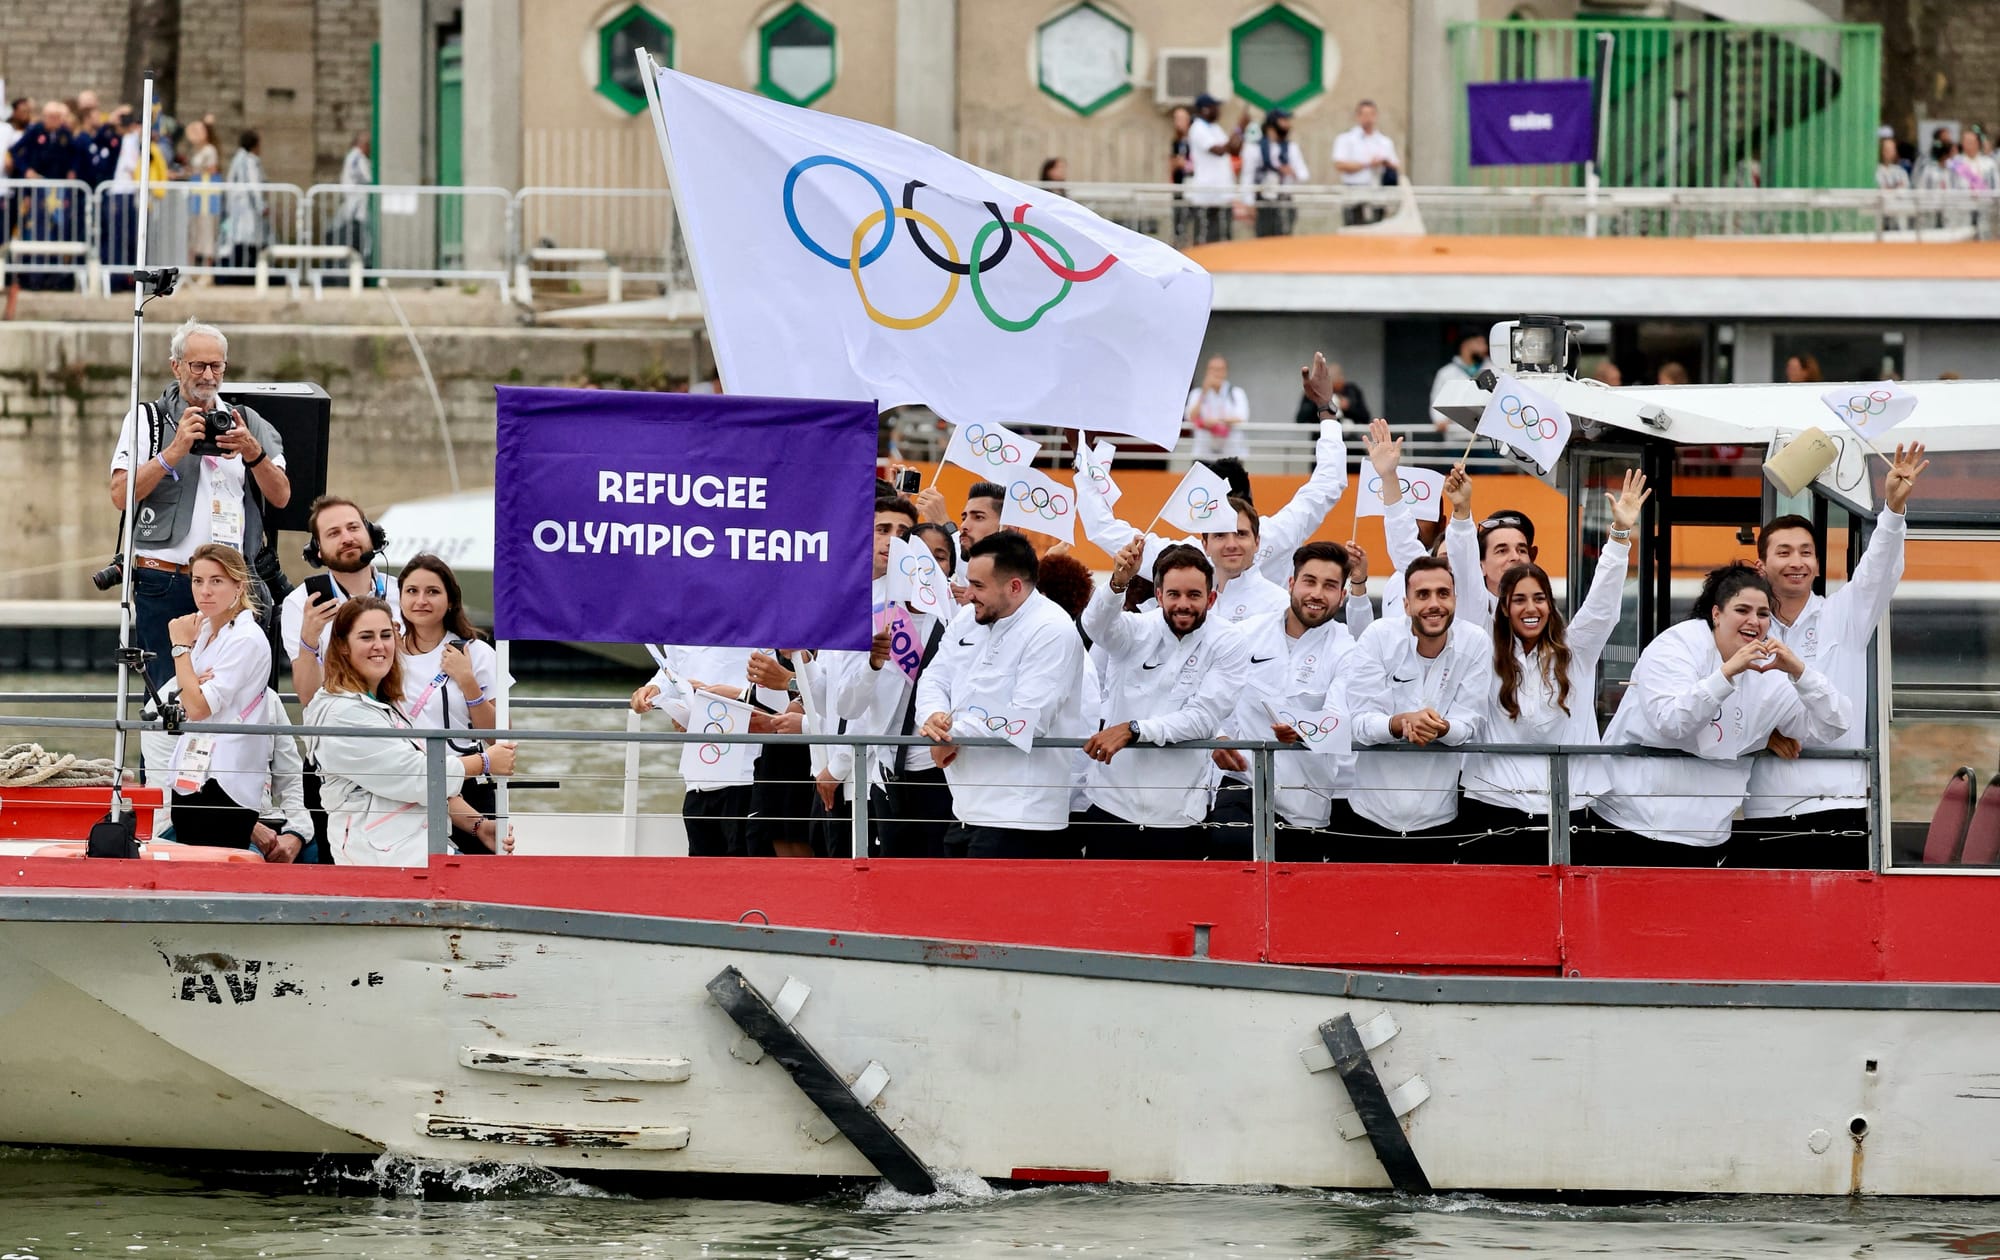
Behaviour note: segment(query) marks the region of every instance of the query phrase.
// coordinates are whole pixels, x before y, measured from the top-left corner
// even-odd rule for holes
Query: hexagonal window
[[[1292,108],[1322,91],[1324,35],[1321,29],[1284,6],[1274,6],[1236,26],[1231,32],[1232,72],[1235,93],[1261,109]]]
[[[674,35],[670,25],[642,5],[635,4],[607,20],[598,30],[598,66],[596,90],[629,114],[635,114],[647,107],[646,91],[634,53],[641,48],[648,49],[663,66],[673,63]]]
[[[1036,64],[1040,89],[1082,115],[1090,115],[1130,91],[1133,38],[1132,28],[1086,0],[1041,24],[1036,33]]]
[[[759,91],[772,98],[798,106],[808,106],[825,94],[834,84],[836,72],[836,37],[833,25],[803,4],[794,4],[763,25],[759,31]]]

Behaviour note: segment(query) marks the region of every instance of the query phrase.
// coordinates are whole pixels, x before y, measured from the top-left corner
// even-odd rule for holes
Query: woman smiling
[[[169,625],[175,679],[189,721],[251,722],[262,709],[270,672],[270,645],[254,614],[248,567],[238,550],[210,542],[197,547],[190,558],[190,579],[197,612],[174,619]],[[248,848],[270,774],[272,739],[267,735],[187,733],[181,734],[174,753],[172,787],[175,836],[181,843]]]
[[[428,786],[423,742],[416,739],[358,735],[316,737],[313,742],[322,777],[322,800],[328,813],[327,838],[335,861],[344,865],[425,866],[429,851],[426,802]],[[412,724],[399,708],[404,700],[399,669],[399,638],[387,603],[370,595],[346,600],[334,620],[325,654],[322,687],[305,713],[306,725],[378,730],[409,730]],[[453,826],[463,826],[488,847],[508,847],[495,836],[496,824],[481,817],[457,795],[466,777],[510,774],[515,766],[514,744],[504,742],[444,760]]]
[[[399,661],[402,697],[398,708],[413,727],[491,730],[497,725],[498,696],[513,680],[499,677],[497,655],[465,614],[461,587],[448,563],[431,553],[415,555],[399,573],[398,586],[404,628]],[[494,818],[498,792],[489,778],[465,783],[461,796],[480,818]],[[454,819],[453,843],[461,852],[492,852],[487,837],[493,829],[460,828]],[[451,752],[460,755],[477,755],[484,746],[478,737],[452,741]]]

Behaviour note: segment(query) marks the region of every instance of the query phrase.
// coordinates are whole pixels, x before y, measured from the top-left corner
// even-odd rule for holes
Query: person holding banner
[[[1335,707],[1345,716],[1345,690],[1340,681],[1340,667],[1355,642],[1339,619],[1345,601],[1350,559],[1345,546],[1314,540],[1295,551],[1287,608],[1243,620],[1236,628],[1247,646],[1247,677],[1223,736],[1251,740],[1276,737],[1318,751],[1296,728],[1296,722]],[[1349,788],[1354,756],[1349,751],[1331,755],[1324,765],[1317,756],[1279,755],[1274,766],[1278,820],[1278,861],[1316,860],[1323,854],[1322,830],[1330,820],[1329,792]],[[1213,755],[1226,774],[1209,815],[1209,856],[1218,860],[1249,860],[1253,855],[1250,839],[1251,801],[1247,754],[1219,749]]]
[[[1230,716],[1248,680],[1248,646],[1239,634],[1209,615],[1216,602],[1211,564],[1198,550],[1185,544],[1166,547],[1154,563],[1153,580],[1159,605],[1158,613],[1127,613],[1122,608],[1123,592],[1143,561],[1144,542],[1136,537],[1120,551],[1107,588],[1098,592],[1083,615],[1082,628],[1104,652],[1105,727],[1089,739],[1085,752],[1098,763],[1087,790],[1085,853],[1092,858],[1198,859],[1206,854],[1200,826],[1208,812],[1209,755],[1198,750],[1143,750],[1118,759],[1118,753],[1135,743],[1161,745],[1214,737]]]
[[[1556,603],[1550,576],[1536,564],[1516,564],[1501,577],[1493,628],[1493,684],[1487,697],[1483,739],[1493,743],[1597,744],[1599,737],[1593,693],[1598,663],[1620,617],[1631,549],[1630,536],[1649,493],[1643,473],[1627,471],[1620,495],[1607,495],[1611,520],[1609,539],[1600,552],[1589,590],[1572,620],[1566,620]],[[1457,848],[1457,862],[1536,866],[1548,861],[1549,763],[1542,756],[1469,755],[1462,779],[1465,795],[1458,822],[1472,836]],[[1571,812],[1582,806],[1573,796]]]
[[[391,866],[426,866],[429,854],[427,757],[421,740],[360,736],[323,736],[309,739],[323,778],[322,796],[328,815],[327,837],[336,864]],[[305,725],[380,731],[412,728],[404,713],[397,630],[387,602],[369,595],[345,600],[334,620],[324,657],[321,688],[304,713]],[[511,850],[511,837],[499,836],[494,821],[482,818],[458,795],[465,779],[477,776],[508,776],[515,767],[515,745],[504,741],[476,752],[444,759],[445,784],[452,823],[473,832],[484,846],[497,851]]]
[[[1634,744],[1693,752],[1694,758],[1607,757],[1585,770],[1584,787],[1596,800],[1571,849],[1578,865],[1719,866],[1725,860],[1733,816],[1746,797],[1754,754],[1766,748],[1793,757],[1801,744],[1828,744],[1855,724],[1855,708],[1821,672],[1808,666],[1783,640],[1771,636],[1771,583],[1750,566],[1737,562],[1708,574],[1691,616],[1647,644],[1602,742],[1609,746]]]
[[[1805,516],[1781,516],[1764,525],[1758,535],[1758,569],[1770,581],[1775,598],[1770,633],[1826,678],[1859,714],[1867,702],[1869,663],[1874,632],[1887,612],[1903,571],[1907,524],[1904,510],[1920,473],[1928,466],[1922,444],[1906,447],[1899,445],[1884,481],[1884,505],[1867,546],[1846,583],[1830,595],[1816,594],[1822,549],[1817,528]],[[1742,818],[1735,823],[1725,865],[1795,869],[1867,869],[1868,860],[1867,778],[1862,763],[1759,757],[1753,765]],[[1828,745],[1837,748],[1863,748],[1866,726],[1858,722]]]
[[[1406,617],[1376,621],[1360,638],[1344,670],[1355,744],[1458,745],[1480,737],[1492,648],[1474,627],[1456,619],[1453,575],[1446,560],[1421,556],[1404,570]],[[1416,755],[1364,752],[1357,757],[1353,789],[1328,826],[1337,838],[1332,860],[1406,862],[1451,861],[1463,831],[1453,826],[1458,811],[1461,756],[1441,752]]]
[[[1004,531],[983,538],[968,550],[965,572],[971,602],[948,624],[931,665],[918,677],[917,712],[924,715],[919,730],[934,743],[933,754],[951,786],[954,826],[946,835],[947,848],[971,857],[1033,858],[1052,851],[1069,825],[1070,750],[1034,746],[1036,738],[1082,736],[1083,644],[1069,616],[1036,589],[1040,564],[1030,541],[1022,534]],[[1012,746],[962,747],[956,739],[1005,738]]]

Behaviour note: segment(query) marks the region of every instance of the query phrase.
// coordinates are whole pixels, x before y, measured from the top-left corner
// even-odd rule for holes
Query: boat
[[[2000,382],[1922,382],[1898,439],[1924,441],[1937,460],[1911,504],[1910,575],[1879,641],[1868,749],[1874,853],[1869,871],[1650,870],[1572,866],[1559,830],[1546,867],[684,859],[607,856],[433,857],[424,869],[301,868],[172,860],[127,862],[48,855],[17,837],[0,851],[0,1142],[528,1163],[589,1175],[878,1178],[923,1195],[953,1172],[1013,1183],[1388,1187],[1410,1192],[2000,1195],[2000,952],[1990,941],[2000,892],[1982,836],[2000,842],[2000,785],[1972,800],[1995,762],[1995,605],[1988,595],[2000,533]],[[1547,482],[1580,507],[1541,543],[1566,558],[1573,592],[1605,525],[1588,506],[1613,473],[1638,463],[1659,490],[1636,557],[1627,630],[1606,656],[1609,698],[1641,639],[1675,618],[1675,583],[1772,510],[1804,510],[1858,555],[1876,503],[1874,459],[1851,442],[1804,492],[1782,498],[1757,465],[1827,418],[1821,385],[1610,389],[1552,375],[1536,382],[1573,416],[1577,436]],[[1470,381],[1441,400],[1446,414],[1469,426],[1488,397]],[[1738,459],[1748,476],[1715,476],[1716,459]],[[617,821],[583,822],[597,830],[611,853]]]

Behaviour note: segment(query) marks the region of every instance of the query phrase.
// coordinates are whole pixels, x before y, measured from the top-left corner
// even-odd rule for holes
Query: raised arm
[[[1899,444],[1885,482],[1885,507],[1877,518],[1877,527],[1847,583],[1827,599],[1847,632],[1857,641],[1865,639],[1887,612],[1905,568],[1907,522],[1904,511],[1917,478],[1928,465],[1922,443],[1905,448]]]
[[[1320,431],[1315,446],[1315,467],[1307,481],[1286,505],[1262,519],[1257,564],[1280,583],[1289,572],[1291,552],[1313,535],[1345,490],[1348,479],[1347,452],[1337,411],[1333,407],[1332,371],[1321,353],[1315,352],[1311,362],[1301,368],[1303,390],[1320,412]]]
[[[1083,630],[1095,644],[1103,644],[1108,652],[1121,654],[1131,651],[1135,640],[1132,615],[1123,611],[1123,596],[1126,588],[1135,575],[1143,553],[1143,541],[1135,537],[1115,554],[1114,568],[1107,586],[1096,591],[1080,619]]]
[[[1568,642],[1576,657],[1596,661],[1617,626],[1622,612],[1624,584],[1628,573],[1631,548],[1629,538],[1638,521],[1640,510],[1650,494],[1644,474],[1636,470],[1627,470],[1620,495],[1606,494],[1611,514],[1611,537],[1600,552],[1589,590],[1568,627]]]

